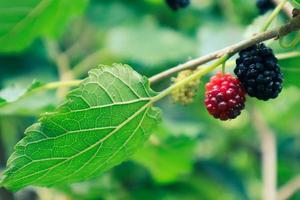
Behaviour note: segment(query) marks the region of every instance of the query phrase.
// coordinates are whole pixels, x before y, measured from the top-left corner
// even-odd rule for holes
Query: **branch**
[[[296,16],[298,17],[293,18],[290,22],[278,28],[272,30],[257,34],[250,38],[239,42],[233,45],[212,53],[192,60],[169,69],[151,77],[149,80],[150,80],[151,84],[153,84],[174,74],[183,70],[190,69],[194,69],[203,64],[221,57],[224,55],[229,54],[234,54],[238,52],[255,44],[268,40],[275,38],[278,38],[286,35],[290,33],[291,32],[296,31],[300,29],[300,16]]]
[[[262,167],[263,187],[262,199],[265,200],[275,200],[276,198],[277,173],[277,166],[276,143],[276,139],[275,135],[264,120],[261,112],[253,107],[250,111],[250,117],[253,125],[260,139],[261,144],[262,160]]]
[[[70,63],[68,56],[63,52],[61,52],[56,42],[48,39],[46,39],[45,42],[46,47],[48,51],[48,53],[50,57],[55,63],[57,67],[61,82],[62,81],[66,81],[71,80],[73,79],[73,75],[71,70]],[[63,87],[57,91],[57,95],[59,98],[63,98],[67,92],[69,88]]]
[[[293,6],[288,2],[287,2],[282,9],[285,14],[288,18],[292,19],[293,15],[292,12],[293,14]],[[279,5],[281,2],[281,0],[272,0],[275,5]]]
[[[291,180],[280,189],[277,196],[277,200],[286,200],[290,198],[294,194],[298,191],[300,190],[300,176],[298,176],[296,177]]]

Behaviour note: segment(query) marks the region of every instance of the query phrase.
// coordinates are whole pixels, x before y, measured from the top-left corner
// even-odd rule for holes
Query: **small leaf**
[[[55,112],[46,114],[42,116],[38,123],[34,124],[26,130],[26,136],[16,146],[14,152],[8,161],[8,168],[5,172],[2,184],[6,187],[12,190],[17,190],[29,185],[44,186],[52,186],[77,182],[89,179],[97,176],[106,170],[118,164],[128,158],[148,137],[152,130],[158,122],[159,118],[159,111],[152,107],[152,97],[157,94],[149,88],[149,82],[134,71],[130,67],[125,65],[116,64],[111,67],[107,66],[102,66],[89,72],[89,77],[82,82],[80,87],[70,92],[67,96],[67,101],[62,105],[57,108]]]
[[[26,92],[30,92],[34,90],[35,89],[36,89],[45,85],[46,84],[42,82],[37,80],[33,80],[33,81],[29,87],[27,88]]]
[[[41,0],[27,1],[12,0],[8,1],[0,1],[0,44],[1,42],[0,52],[13,52],[22,50],[32,43],[34,39],[40,36],[53,36],[58,34],[62,29],[70,17],[83,11],[87,4],[87,0],[73,0],[71,4],[68,0]]]
[[[17,85],[19,86],[10,86],[0,91],[0,114],[1,112],[1,107],[13,102],[17,101],[21,98],[25,96],[29,93],[38,88],[44,85],[45,84],[41,82],[36,80],[33,80],[33,81],[27,88],[23,86]]]
[[[50,93],[52,92],[39,90],[45,85],[44,83],[36,80],[34,80],[30,85],[26,87],[26,86],[19,83],[17,85],[9,86],[0,91],[0,115],[13,115],[38,116],[42,113],[46,111],[53,111],[58,101],[54,95]]]

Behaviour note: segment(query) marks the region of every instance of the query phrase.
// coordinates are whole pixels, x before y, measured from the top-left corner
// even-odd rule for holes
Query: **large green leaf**
[[[149,87],[147,79],[142,77],[128,66],[124,65],[116,64],[112,67],[106,66],[102,66],[89,72],[89,77],[84,80],[80,87],[70,92],[65,103],[57,108],[55,112],[46,114],[42,116],[38,123],[34,124],[26,130],[26,137],[17,144],[14,152],[8,162],[8,169],[5,171],[2,185],[12,190],[17,190],[28,185],[49,186],[78,182],[95,177],[104,171],[118,164],[129,157],[148,137],[153,128],[157,123],[159,119],[159,114],[158,110],[152,107],[152,99],[155,94]]]
[[[28,0],[24,1],[16,0],[8,0],[10,1],[1,0],[0,3],[0,52],[7,52],[20,51],[27,47],[36,37],[43,36],[51,36],[55,35],[63,29],[70,16],[82,12],[86,5],[88,0],[73,0],[71,4],[69,0]]]

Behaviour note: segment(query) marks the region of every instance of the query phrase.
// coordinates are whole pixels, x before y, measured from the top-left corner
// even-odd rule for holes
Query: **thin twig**
[[[48,53],[50,57],[55,63],[57,67],[60,79],[60,81],[66,81],[71,80],[73,79],[73,75],[71,69],[70,62],[68,56],[63,52],[61,52],[56,42],[48,39],[46,39],[45,42],[46,48],[47,46]],[[64,87],[60,87],[57,92],[57,96],[60,98],[62,98],[64,97],[68,90],[68,88]]]
[[[300,190],[300,176],[296,176],[298,177],[295,177],[286,184],[278,191],[277,200],[286,200],[293,196],[296,192]]]
[[[262,169],[263,185],[262,200],[275,200],[277,191],[276,186],[277,188],[277,166],[276,143],[276,138],[274,133],[267,124],[263,118],[262,113],[256,108],[252,107],[250,111],[250,115],[252,123],[260,139],[261,144],[262,162]]]
[[[285,14],[288,18],[292,19],[293,6],[288,2],[287,2],[282,9]],[[281,0],[272,0],[275,5],[279,5],[281,2]]]
[[[151,77],[149,80],[150,80],[151,84],[153,84],[174,74],[179,72],[180,71],[188,69],[194,69],[199,66],[208,62],[214,60],[223,56],[229,53],[232,54],[236,53],[246,48],[258,43],[275,38],[278,38],[282,36],[286,35],[291,32],[296,31],[300,29],[300,16],[297,16],[288,23],[278,28],[272,30],[257,34],[250,38],[239,42],[233,45],[212,53],[192,60],[169,69]]]

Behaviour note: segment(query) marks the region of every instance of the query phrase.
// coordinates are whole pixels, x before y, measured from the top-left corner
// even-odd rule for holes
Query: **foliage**
[[[50,196],[57,193],[64,197],[75,199],[144,199],[171,200],[212,199],[233,200],[261,199],[261,158],[259,141],[255,131],[248,111],[243,112],[239,118],[228,122],[219,122],[210,117],[204,107],[204,84],[210,76],[203,78],[194,103],[184,106],[176,104],[169,98],[165,98],[155,104],[163,111],[163,122],[155,129],[159,121],[159,114],[152,101],[158,93],[151,90],[159,91],[169,86],[170,80],[149,86],[147,78],[163,70],[234,43],[257,32],[271,13],[259,17],[253,0],[194,0],[188,8],[175,12],[169,9],[163,0],[132,1],[76,0],[71,3],[66,0],[40,0],[14,1],[0,1],[0,134],[0,168],[5,168],[5,162],[14,150],[3,178],[3,185],[15,191],[27,185],[46,186],[52,188],[45,190],[35,186],[33,190],[40,195]],[[267,122],[277,136],[278,164],[278,188],[299,174],[299,155],[299,112],[300,107],[299,84],[299,55],[292,58],[279,59],[284,78],[284,88],[278,99],[264,103],[250,100],[246,103],[259,108]],[[61,52],[67,59],[67,64],[77,79],[87,77],[76,89],[71,90],[64,102],[55,91],[44,90],[48,82],[58,81],[61,77],[61,72],[56,63],[61,57],[52,60],[45,41],[51,37]],[[268,43],[277,55],[290,52],[299,52],[299,45],[291,49],[282,49],[276,40]],[[284,15],[280,15],[273,26],[283,24],[286,20]],[[88,105],[99,108],[84,111],[80,114],[71,114],[81,109],[88,109]],[[14,194],[19,195],[28,192],[26,188]],[[111,65],[116,62],[127,63],[131,65]],[[300,194],[295,194],[291,199],[300,199]],[[100,62],[111,66],[97,67]],[[87,130],[85,135],[75,134]],[[132,136],[132,128],[138,130]],[[105,131],[105,126],[114,126]],[[227,71],[232,72],[232,68],[228,67]],[[20,140],[13,151],[13,146]]]
[[[107,66],[101,66],[97,69],[90,71],[90,76],[82,82],[78,89],[71,91],[67,96],[67,102],[57,108],[54,112],[45,114],[40,118],[39,123],[34,124],[25,131],[26,137],[15,146],[16,150],[8,161],[8,169],[4,174],[4,178],[2,183],[5,187],[16,190],[28,185],[50,186],[76,182],[92,178],[104,171],[119,163],[130,156],[143,142],[149,135],[150,131],[157,122],[158,118],[158,112],[151,108],[151,97],[155,95],[149,88],[147,81],[141,77],[127,66],[115,65],[111,67]]]
[[[1,44],[0,52],[9,52],[18,51],[22,50],[32,43],[34,39],[40,36],[54,36],[61,32],[65,24],[69,17],[75,14],[81,13],[87,3],[87,0],[76,0],[70,5],[68,1],[64,0],[61,1],[57,0],[52,1],[44,0],[20,1],[15,0],[11,1],[0,1],[0,8],[2,11],[0,16],[2,25],[1,28],[1,35],[0,40]]]

